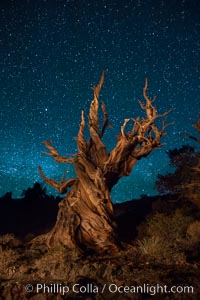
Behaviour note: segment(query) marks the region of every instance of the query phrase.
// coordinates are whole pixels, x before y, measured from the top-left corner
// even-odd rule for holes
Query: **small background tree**
[[[190,201],[198,207],[200,207],[200,154],[198,150],[197,151],[192,147],[188,145],[185,145],[178,149],[169,150],[168,153],[170,160],[170,165],[176,168],[173,173],[168,173],[165,175],[158,175],[158,179],[156,183],[156,187],[160,193],[172,193],[177,194],[177,197],[182,199],[183,198]],[[193,125],[197,130],[200,135],[200,116],[198,119],[198,123]],[[183,134],[190,138],[200,144],[200,139],[187,134]]]

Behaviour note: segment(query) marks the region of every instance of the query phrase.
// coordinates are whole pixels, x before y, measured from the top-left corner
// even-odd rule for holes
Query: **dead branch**
[[[84,111],[82,111],[81,117],[81,121],[79,131],[76,139],[77,141],[78,149],[79,153],[85,153],[87,149],[87,143],[84,137],[84,132],[85,122],[84,115]]]
[[[72,187],[75,182],[77,182],[78,179],[76,178],[72,178],[68,180],[66,180],[63,176],[62,182],[58,182],[52,179],[46,177],[43,172],[41,167],[39,165],[38,169],[40,174],[44,181],[50,185],[51,186],[57,189],[60,194],[65,194],[67,192],[68,188]]]
[[[98,117],[99,99],[99,95],[102,88],[104,82],[105,72],[103,69],[102,74],[99,83],[95,86],[93,88],[94,93],[93,94],[94,97],[92,101],[90,106],[89,117],[89,127],[93,127],[96,132],[98,132],[99,124]]]
[[[104,116],[102,129],[100,133],[100,138],[102,138],[105,131],[106,127],[111,127],[109,128],[113,127],[109,124],[108,119],[108,115],[106,109],[106,107],[103,101],[101,105],[102,111]]]
[[[52,142],[50,141],[44,141],[43,143],[50,152],[46,152],[42,151],[43,154],[54,157],[54,159],[56,162],[69,163],[73,163],[74,159],[72,158],[68,158],[64,156],[60,156],[57,150],[52,146],[51,145]]]
[[[130,120],[130,118],[126,118],[124,121],[123,125],[121,127],[121,133],[123,138],[126,138],[124,131],[127,124]]]

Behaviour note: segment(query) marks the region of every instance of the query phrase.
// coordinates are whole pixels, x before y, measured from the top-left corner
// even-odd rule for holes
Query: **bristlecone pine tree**
[[[56,223],[52,230],[46,236],[46,240],[49,247],[55,247],[61,244],[73,250],[91,251],[97,253],[114,252],[118,250],[118,244],[116,225],[114,220],[113,209],[110,193],[112,188],[122,176],[128,176],[136,162],[142,158],[147,156],[153,150],[162,146],[160,141],[165,132],[165,128],[170,124],[166,125],[162,118],[162,127],[160,131],[155,124],[155,119],[165,117],[170,111],[158,115],[155,106],[152,104],[155,99],[151,100],[147,95],[148,80],[146,79],[143,91],[143,95],[145,103],[139,100],[140,107],[144,110],[146,114],[145,118],[125,119],[120,132],[117,136],[116,146],[109,154],[102,140],[105,130],[109,126],[108,117],[105,104],[102,102],[101,107],[103,115],[103,123],[101,129],[98,116],[99,110],[99,95],[103,85],[105,72],[103,70],[99,83],[93,89],[94,98],[91,102],[89,113],[88,127],[90,136],[87,141],[84,136],[85,122],[84,112],[82,111],[80,127],[76,140],[77,140],[78,153],[71,157],[61,156],[58,152],[52,145],[50,141],[45,141],[44,144],[49,151],[47,154],[53,157],[56,163],[73,163],[77,177],[66,180],[65,177],[60,183],[46,177],[39,166],[40,173],[45,182],[57,189],[59,193],[66,195],[59,205],[59,210]],[[132,129],[126,133],[125,129],[128,122],[133,122]]]

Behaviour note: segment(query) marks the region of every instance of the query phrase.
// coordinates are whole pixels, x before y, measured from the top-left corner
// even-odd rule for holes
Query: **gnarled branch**
[[[81,118],[81,122],[77,138],[76,138],[78,146],[78,149],[79,153],[85,153],[87,149],[87,143],[84,137],[84,132],[85,122],[84,115],[84,111],[82,111]]]
[[[40,174],[44,181],[50,185],[51,186],[57,189],[60,194],[63,194],[67,192],[68,188],[72,187],[73,186],[75,182],[77,182],[78,179],[76,178],[72,178],[68,180],[66,180],[63,176],[62,182],[58,182],[52,179],[46,177],[43,172],[41,167],[39,165],[38,169]]]
[[[46,152],[42,151],[42,153],[46,154],[46,155],[54,157],[54,159],[56,162],[69,163],[73,163],[74,159],[75,158],[68,158],[64,156],[60,156],[57,150],[51,145],[53,143],[50,141],[44,141],[43,143],[50,152]]]
[[[103,69],[102,74],[99,83],[95,86],[93,88],[94,93],[94,97],[92,101],[90,106],[89,117],[89,128],[92,127],[93,127],[96,132],[98,132],[99,126],[98,114],[99,102],[99,95],[102,88],[104,82],[105,72]]]
[[[106,127],[111,127],[109,128],[113,127],[109,124],[108,119],[108,115],[106,110],[106,106],[105,105],[103,101],[101,106],[103,113],[104,117],[102,129],[100,133],[100,137],[102,138],[105,131]]]

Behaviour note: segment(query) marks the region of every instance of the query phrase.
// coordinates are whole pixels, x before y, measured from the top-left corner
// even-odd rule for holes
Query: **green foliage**
[[[138,247],[141,254],[145,255],[150,258],[158,260],[164,260],[172,262],[183,261],[185,258],[184,252],[186,240],[187,229],[193,220],[192,217],[184,215],[183,211],[179,209],[172,214],[168,215],[161,213],[157,213],[148,219],[146,223],[142,225],[139,229],[139,235],[142,236],[137,242]]]
[[[165,239],[169,239],[173,241],[174,242],[179,240],[185,237],[185,233],[189,223],[192,221],[192,218],[183,214],[182,210],[178,209],[174,213],[170,215],[160,214],[155,214],[152,218],[148,220],[147,225],[148,226],[147,231],[147,235],[150,236],[152,235],[159,236]]]
[[[185,199],[191,202],[200,209],[200,154],[199,150],[195,152],[194,148],[188,145],[185,145],[178,149],[169,150],[167,153],[170,159],[170,165],[174,167],[175,169],[173,173],[169,173],[169,172],[165,175],[158,175],[158,178],[156,182],[156,187],[159,192],[165,194],[167,193],[178,194],[180,199]],[[199,144],[200,144],[200,139],[190,135],[184,134],[186,136]],[[197,123],[192,125],[196,128],[199,135],[200,133],[200,116]]]
[[[158,237],[154,236],[150,237],[141,239],[143,240],[138,240],[137,242],[137,246],[138,246],[140,251],[143,255],[154,256],[159,256],[163,254],[163,252],[166,248],[165,249],[165,244],[164,240],[157,236]]]
[[[191,181],[193,177],[193,169],[197,164],[199,160],[198,153],[195,152],[193,148],[188,145],[183,145],[180,149],[176,149],[170,150],[167,153],[170,159],[170,165],[174,167],[175,169],[173,173],[168,172],[167,174],[163,175],[158,174],[158,178],[156,182],[156,187],[158,191],[162,194],[163,193],[180,193],[183,191],[185,182],[186,183],[191,182]]]

